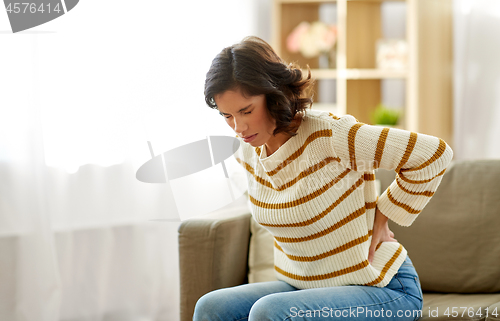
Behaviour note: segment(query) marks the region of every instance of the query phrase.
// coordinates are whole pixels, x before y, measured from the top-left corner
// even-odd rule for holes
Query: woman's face
[[[226,118],[226,122],[235,132],[239,136],[247,143],[254,147],[261,146],[274,139],[273,132],[276,126],[275,121],[270,115],[266,106],[266,99],[265,95],[245,97],[238,88],[235,90],[228,90],[215,96],[214,99],[217,105],[218,109],[222,116]]]

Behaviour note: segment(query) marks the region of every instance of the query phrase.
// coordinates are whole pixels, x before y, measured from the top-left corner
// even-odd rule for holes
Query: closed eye
[[[244,110],[245,110],[252,106],[250,105],[240,110],[239,113],[243,113],[245,115],[251,114],[253,110],[245,112]],[[219,114],[227,119],[228,119],[232,116],[231,115],[223,113],[219,111]]]
[[[219,112],[220,115],[227,119],[228,118],[230,118],[230,115],[223,114],[222,112]]]

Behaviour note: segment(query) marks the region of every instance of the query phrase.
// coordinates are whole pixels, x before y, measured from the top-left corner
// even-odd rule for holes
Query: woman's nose
[[[246,122],[241,119],[236,120],[236,117],[234,120],[234,125],[233,130],[238,134],[243,134],[246,130],[248,127],[246,123]]]

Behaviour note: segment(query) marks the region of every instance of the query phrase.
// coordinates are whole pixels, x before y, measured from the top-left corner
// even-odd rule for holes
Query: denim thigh
[[[318,320],[335,319],[359,321],[364,320],[405,320],[409,321],[416,320],[422,315],[423,302],[419,279],[411,260],[407,257],[401,267],[387,286],[382,288],[378,287],[357,285],[308,289],[272,294],[262,297],[252,307],[248,320],[252,321],[277,320]]]
[[[209,321],[222,320],[226,321],[247,320],[251,309],[257,300],[270,294],[279,293],[290,291],[297,291],[298,289],[283,281],[274,281],[270,282],[264,282],[248,284],[232,287],[219,289],[208,293],[202,296],[196,303],[193,319],[195,321]]]
[[[405,260],[391,281],[387,286],[389,288],[393,287],[398,288],[403,292],[408,295],[409,295],[417,300],[414,300],[420,310],[423,306],[423,295],[421,287],[420,280],[411,260],[408,255]]]

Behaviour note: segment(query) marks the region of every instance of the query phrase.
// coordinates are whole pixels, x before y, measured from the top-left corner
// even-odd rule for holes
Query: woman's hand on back
[[[372,263],[377,245],[382,242],[398,242],[394,237],[394,233],[389,229],[388,224],[388,218],[384,215],[382,213],[377,206],[376,210],[373,228],[372,240],[370,245],[368,259],[370,263]]]

